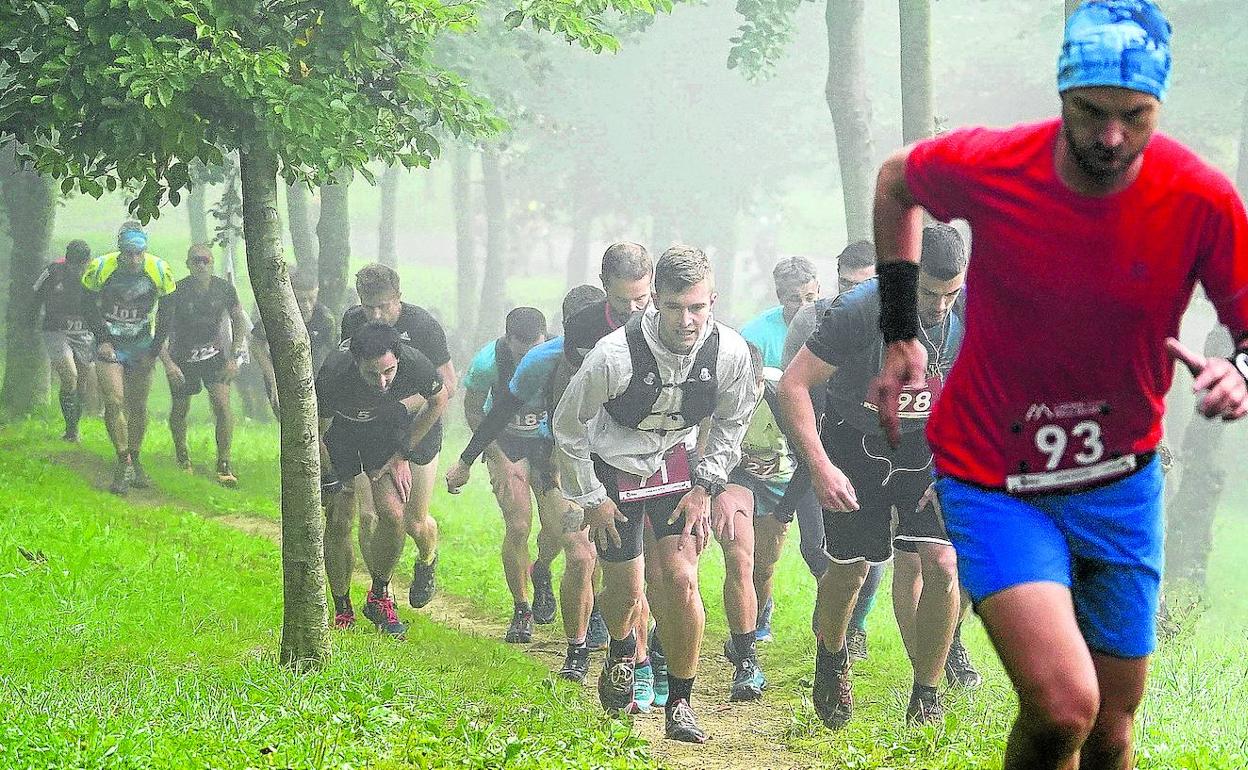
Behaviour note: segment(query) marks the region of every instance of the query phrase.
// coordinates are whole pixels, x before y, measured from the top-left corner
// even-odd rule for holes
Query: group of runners
[[[698,580],[699,556],[714,540],[724,556],[725,656],[734,668],[728,701],[759,700],[767,687],[757,649],[772,636],[773,574],[792,520],[798,521],[802,554],[815,578],[813,706],[825,726],[839,729],[853,717],[852,665],[869,654],[863,621],[890,560],[894,614],[914,676],[906,716],[914,724],[942,720],[939,683],[972,689],[981,682],[958,633],[966,613],[974,607],[1020,697],[1006,753],[1007,768],[1131,767],[1133,723],[1155,642],[1162,548],[1161,471],[1156,451],[1175,360],[1192,370],[1199,411],[1211,418],[1238,420],[1248,411],[1248,218],[1230,181],[1154,127],[1170,79],[1170,25],[1150,0],[1089,0],[1071,15],[1059,64],[1062,118],[1005,130],[963,129],[902,149],[883,163],[875,197],[875,240],[844,249],[830,297],[807,258],[785,257],[772,271],[778,304],[736,331],[717,319],[712,261],[698,248],[674,245],[655,259],[638,243],[618,243],[605,250],[598,286],[574,286],[562,300],[562,334],[553,336],[541,310],[517,306],[458,383],[443,330],[427,311],[402,301],[398,275],[372,264],[355,276],[360,301],[338,324],[317,301],[315,282],[297,274],[294,288],[313,344],[327,513],[325,556],[338,629],[356,624],[350,597],[354,524],[371,583],[362,614],[387,635],[404,634],[389,585],[407,536],[418,550],[408,599],[421,608],[435,595],[438,530],[430,511],[446,407],[459,386],[472,437],[444,478],[450,493],[460,492],[482,456],[503,518],[502,567],[515,605],[505,641],[531,642],[534,625],[562,620],[568,648],[559,676],[585,683],[592,650],[606,648],[596,687],[603,708],[614,713],[664,708],[667,737],[697,744],[707,739],[691,705],[706,620]],[[188,277],[175,283],[165,262],[145,253],[145,235],[130,223],[118,234],[118,252],[96,258],[78,241],[39,280],[48,346],[59,375],[67,439],[77,437],[85,366],[95,358],[109,434],[118,453],[115,492],[149,483],[140,459],[152,365],[161,358],[175,399],[170,421],[179,465],[189,467],[185,438],[186,400],[205,387],[217,418],[217,478],[233,484],[227,393],[248,336],[274,395],[260,327],[249,331],[232,287],[211,275],[211,250],[191,248]],[[1180,319],[1198,282],[1238,344],[1233,359],[1203,358],[1176,342]],[[540,527],[535,559],[528,548],[535,508]],[[969,222],[975,246],[947,223]],[[556,597],[552,562],[565,559]]]

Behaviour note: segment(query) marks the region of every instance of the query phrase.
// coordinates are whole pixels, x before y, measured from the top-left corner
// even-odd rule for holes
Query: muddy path
[[[666,740],[663,735],[664,721],[661,708],[632,718],[635,732],[650,743],[653,756],[666,768],[816,768],[815,758],[792,753],[782,739],[792,720],[792,703],[766,696],[759,703],[727,704],[732,670],[722,655],[722,639],[708,638],[702,649],[694,699],[700,723],[713,739],[701,747]],[[419,612],[438,623],[466,635],[502,641],[507,625],[506,618],[489,616],[463,598],[440,591],[430,605],[416,612],[400,602],[404,613]],[[209,518],[246,533],[280,544],[280,522],[269,518],[216,511],[207,502],[201,507],[167,495],[155,486],[146,490],[132,489],[126,500],[138,505],[175,507]],[[93,487],[106,492],[112,467],[106,459],[80,448],[69,447],[48,457],[49,462],[73,469]],[[566,646],[558,619],[554,624],[535,627],[534,640],[524,651],[553,672],[561,666]],[[594,687],[603,655],[595,652],[583,696],[588,703],[598,704]],[[396,596],[405,597],[408,588],[403,575],[397,575],[393,584]],[[367,587],[367,573],[357,567],[356,582]]]

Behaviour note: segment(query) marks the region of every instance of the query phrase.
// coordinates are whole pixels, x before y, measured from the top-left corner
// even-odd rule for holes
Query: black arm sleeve
[[[495,397],[488,412],[475,430],[469,443],[460,456],[461,461],[470,466],[478,459],[491,442],[501,435],[510,421],[521,409],[523,402],[507,389]]]
[[[89,331],[94,335],[97,344],[108,341],[110,339],[107,333],[100,307],[101,293],[92,291],[84,291],[82,308],[84,324]]]

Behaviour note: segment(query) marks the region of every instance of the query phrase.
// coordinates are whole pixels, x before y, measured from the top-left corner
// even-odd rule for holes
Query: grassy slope
[[[178,509],[133,507],[95,490],[82,479],[45,461],[44,449],[9,434],[0,455],[0,767],[333,767],[362,766],[469,767],[634,766],[648,764],[641,742],[570,695],[569,686],[548,680],[544,667],[495,643],[462,636],[416,616],[406,645],[365,634],[336,635],[334,657],[323,671],[302,678],[274,664],[280,615],[280,563],[274,545]],[[18,547],[47,556],[43,563],[22,557]]]
[[[885,588],[869,621],[873,657],[855,669],[858,717],[844,733],[831,737],[817,722],[807,700],[812,664],[809,619],[814,587],[796,551],[795,531],[778,571],[778,601],[774,625],[777,641],[762,648],[763,663],[772,684],[767,698],[792,714],[784,738],[794,749],[848,767],[986,768],[996,766],[1013,708],[1013,696],[978,624],[971,620],[964,636],[988,680],[978,697],[954,696],[945,729],[900,730],[909,681],[908,672]],[[1245,659],[1248,655],[1248,604],[1241,589],[1245,568],[1237,556],[1248,543],[1248,522],[1239,514],[1222,518],[1211,573],[1211,608],[1191,631],[1168,644],[1157,658],[1152,685],[1141,714],[1140,768],[1241,768],[1248,765]],[[439,492],[433,506],[443,534],[439,577],[445,590],[466,598],[483,613],[504,619],[511,605],[497,562],[502,527],[481,467],[471,485],[456,499]],[[241,425],[234,458],[243,482],[239,492],[226,492],[202,477],[187,479],[171,467],[168,432],[157,422],[149,435],[148,465],[162,489],[196,508],[276,518],[277,465],[272,455],[275,437],[270,426]],[[714,548],[703,557],[702,578],[708,613],[708,644],[715,644],[726,634],[720,590],[723,575],[721,554]],[[211,429],[205,423],[191,427],[192,454],[207,464],[211,458]],[[98,422],[87,428],[87,447],[107,457],[108,443]],[[456,422],[446,445],[457,451],[465,436]],[[40,429],[33,423],[22,429],[24,439],[38,444]],[[276,596],[276,563],[261,571]],[[154,414],[162,414],[163,386],[157,386]],[[408,547],[399,570],[410,570],[414,550]],[[185,613],[189,619],[214,614],[209,607]],[[246,645],[226,643],[220,651],[228,656]],[[699,695],[704,703],[723,701],[720,693]],[[274,639],[255,642],[271,650]]]

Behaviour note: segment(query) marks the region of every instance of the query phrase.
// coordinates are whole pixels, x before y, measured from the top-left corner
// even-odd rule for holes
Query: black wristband
[[[700,477],[695,478],[693,482],[694,486],[702,487],[707,492],[709,496],[713,498],[722,493],[725,489],[725,484],[713,480],[708,477]]]
[[[881,263],[877,268],[880,299],[880,327],[886,344],[894,342],[917,338],[920,329],[917,303],[918,265],[907,261]]]

